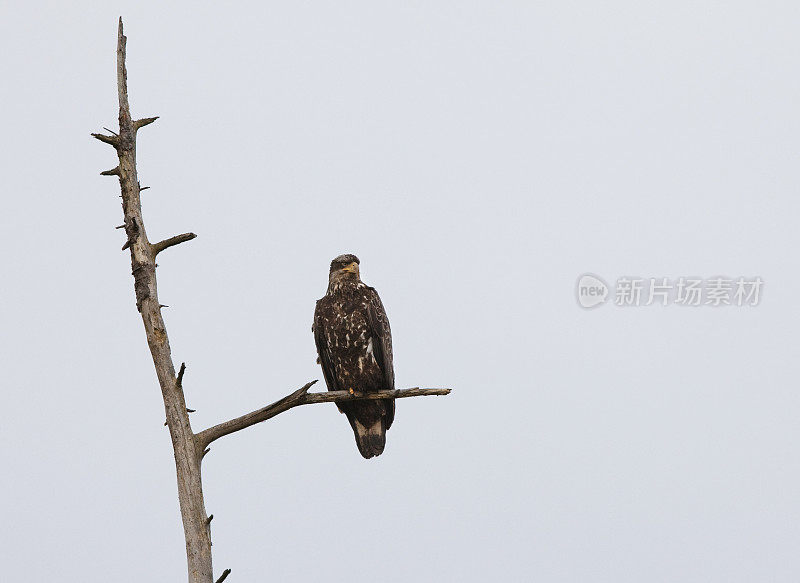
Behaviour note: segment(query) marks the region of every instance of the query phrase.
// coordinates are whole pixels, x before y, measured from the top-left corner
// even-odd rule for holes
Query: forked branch
[[[451,389],[443,388],[414,388],[366,393],[350,393],[346,391],[336,391],[308,393],[309,389],[317,380],[310,382],[291,394],[270,405],[206,429],[196,435],[199,447],[203,450],[216,439],[259,423],[297,406],[308,404],[362,400],[373,400],[389,398],[399,398],[423,396],[446,395],[450,393]]]

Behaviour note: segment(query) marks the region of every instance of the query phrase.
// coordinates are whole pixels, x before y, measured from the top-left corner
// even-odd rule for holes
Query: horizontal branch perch
[[[448,395],[452,390],[445,388],[414,388],[366,393],[352,393],[345,391],[336,391],[308,393],[309,389],[317,380],[308,383],[293,393],[272,404],[234,419],[219,424],[209,428],[197,434],[196,438],[201,449],[205,448],[216,439],[269,419],[296,406],[319,403],[352,401],[359,400],[373,400],[389,398],[398,398],[439,395]]]
[[[308,404],[330,402],[339,402],[357,400],[378,400],[388,398],[400,398],[422,396],[448,395],[452,389],[444,388],[425,388],[413,387],[415,388],[392,390],[394,391],[382,391],[366,393],[350,393],[347,391],[331,391],[323,393],[309,393],[304,396],[302,404]]]

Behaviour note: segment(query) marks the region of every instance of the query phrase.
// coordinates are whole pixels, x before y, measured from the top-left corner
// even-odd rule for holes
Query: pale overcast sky
[[[800,577],[800,432],[797,375],[800,113],[800,5],[794,2],[148,2],[0,2],[0,98],[2,105],[2,399],[0,410],[0,578],[9,581],[101,582],[184,581],[186,568],[172,454],[159,390],[133,294],[116,180],[98,174],[116,164],[113,150],[88,135],[116,124],[115,50],[117,17],[125,19],[131,104],[135,117],[162,116],[140,134],[138,157],[146,225],[152,241],[191,229],[199,238],[159,257],[159,288],[175,362],[188,364],[184,385],[195,429],[200,429],[264,405],[321,376],[310,329],[315,300],[325,293],[329,260],[343,252],[359,255],[363,280],[379,289],[393,327],[397,386],[448,386],[451,396],[400,400],[383,456],[367,461],[359,455],[346,419],[331,404],[303,407],[215,443],[203,466],[207,511],[213,514],[214,570],[233,569],[229,582],[504,581],[577,582],[796,582]],[[576,303],[576,280],[588,272],[613,285],[619,277],[761,277],[765,284],[757,307],[618,307],[612,302],[586,311]]]

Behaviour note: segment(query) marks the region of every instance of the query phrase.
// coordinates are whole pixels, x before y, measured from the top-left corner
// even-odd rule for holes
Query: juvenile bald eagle
[[[394,378],[391,333],[386,313],[376,290],[360,281],[359,267],[360,261],[355,255],[346,254],[336,257],[330,264],[329,281],[326,295],[317,301],[312,329],[318,353],[318,359],[329,391],[371,392],[385,390],[394,390]],[[359,452],[366,459],[382,454],[385,446],[385,434],[393,422],[395,410],[394,398],[337,403],[339,410],[347,416],[354,433]]]

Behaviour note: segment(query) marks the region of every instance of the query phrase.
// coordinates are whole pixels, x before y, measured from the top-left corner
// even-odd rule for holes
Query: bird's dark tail
[[[383,451],[385,446],[386,434],[385,422],[383,417],[378,418],[374,423],[368,426],[362,425],[358,419],[353,416],[351,422],[359,451],[364,458],[368,459],[380,455]]]

